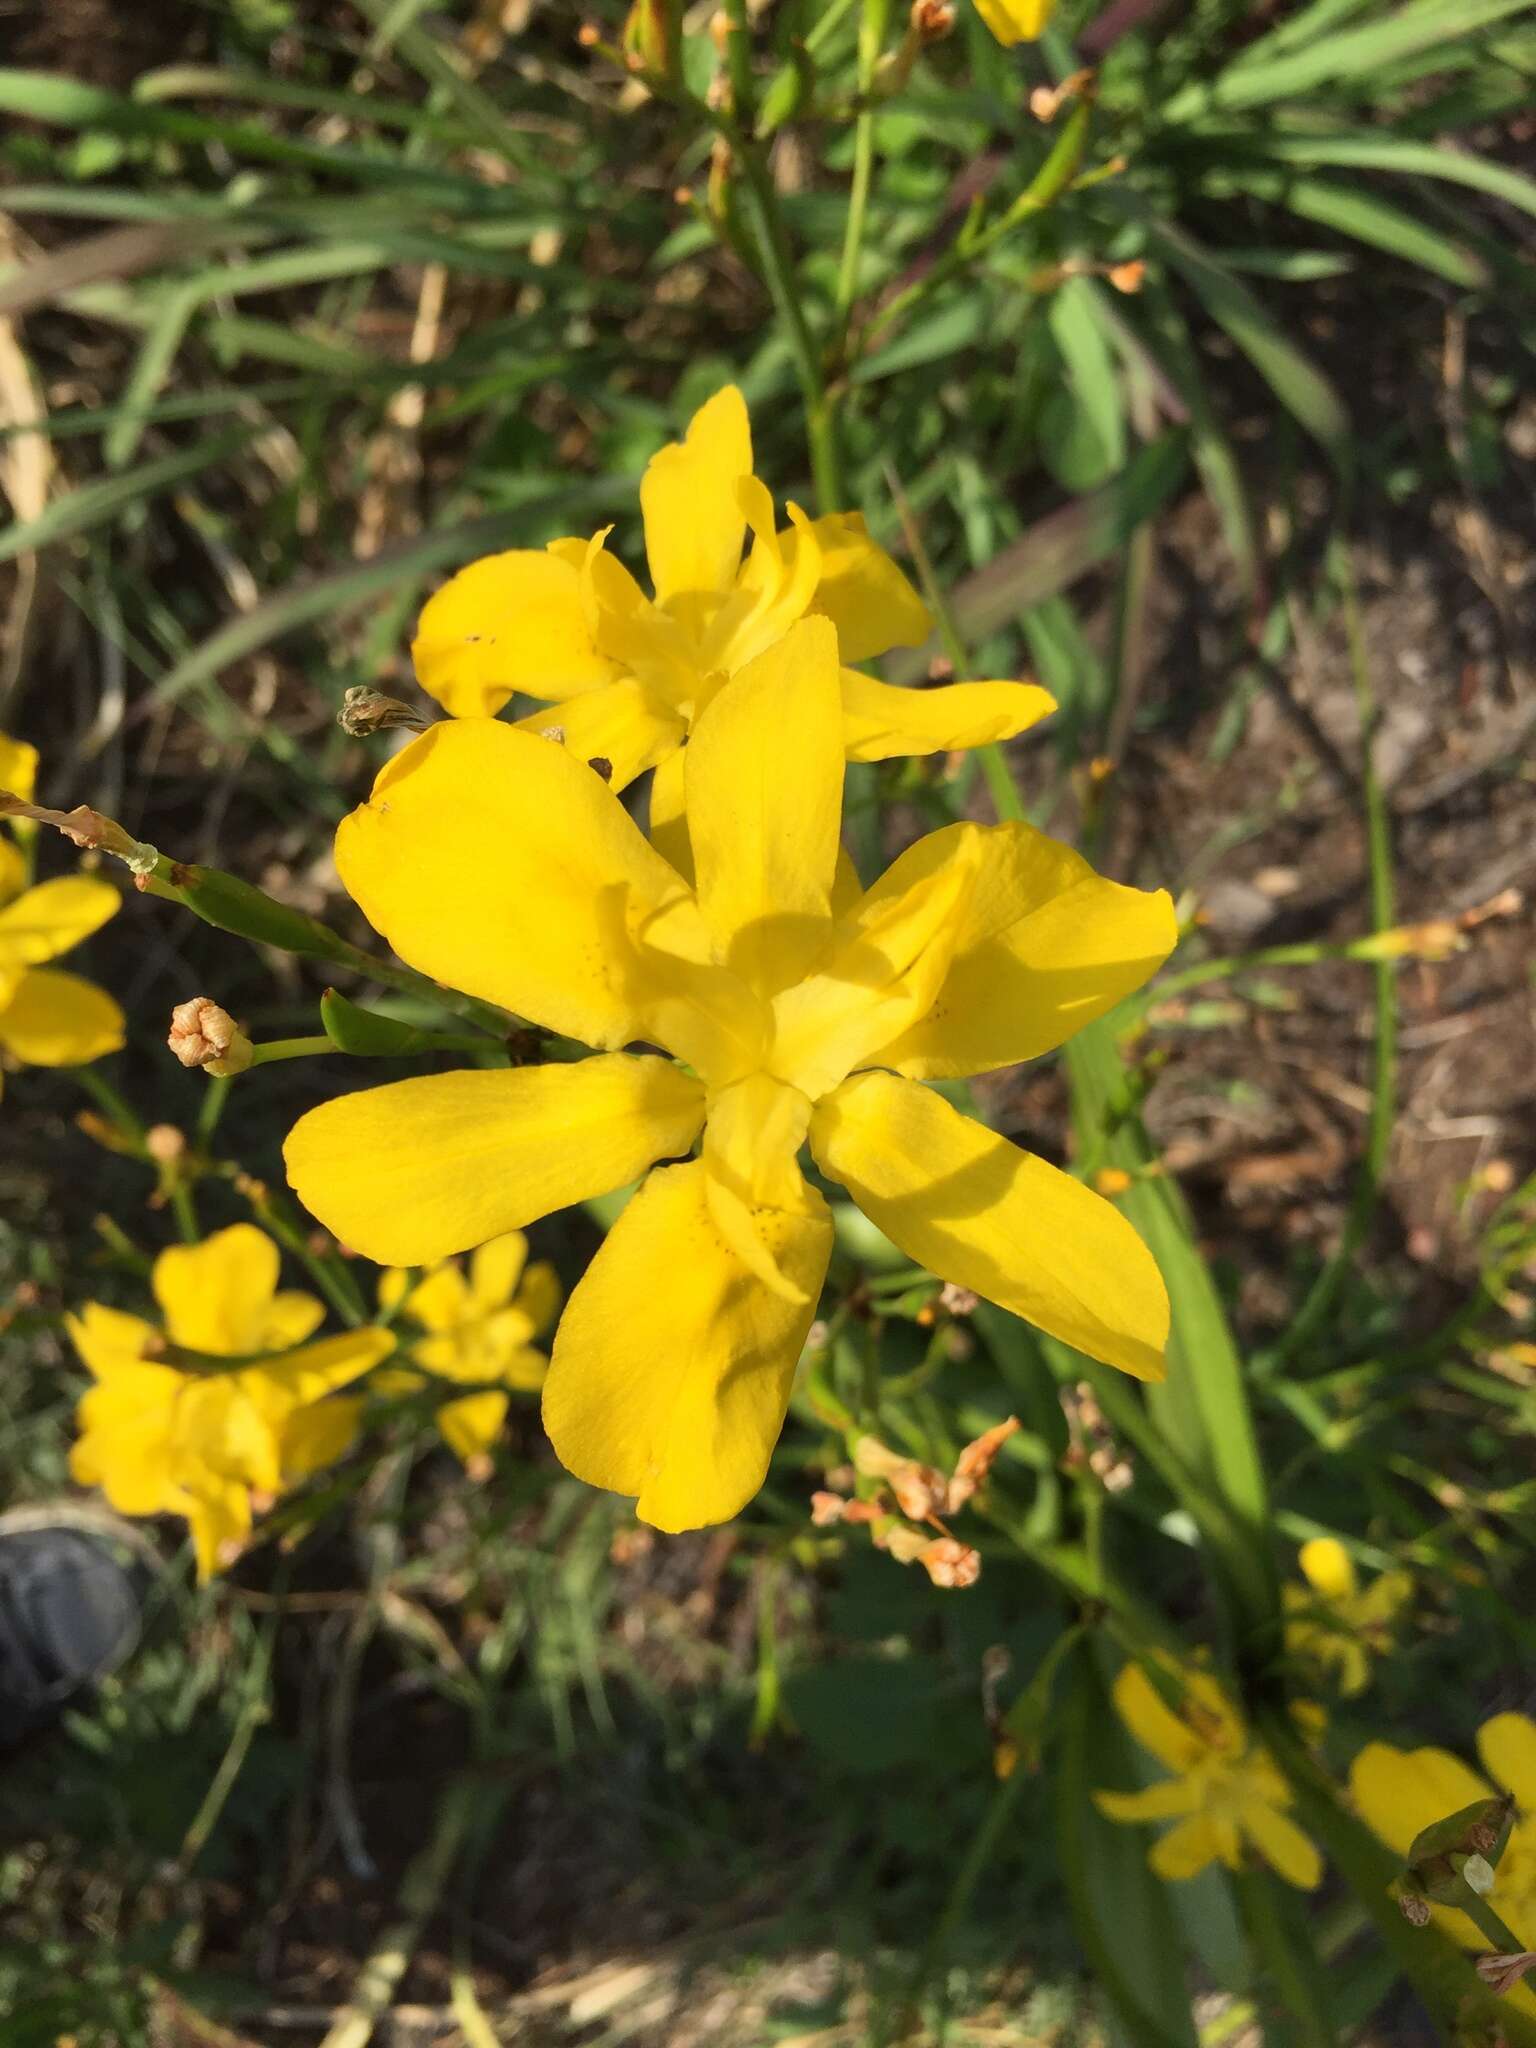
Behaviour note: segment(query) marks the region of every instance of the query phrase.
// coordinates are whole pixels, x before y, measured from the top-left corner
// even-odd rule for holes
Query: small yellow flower
[[[1055,0],[976,0],[977,9],[987,27],[1001,44],[1011,47],[1022,41],[1036,40],[1048,25],[1055,6]]]
[[[1216,1860],[1238,1871],[1248,1850],[1255,1850],[1291,1885],[1310,1890],[1319,1882],[1322,1865],[1316,1848],[1284,1811],[1293,1802],[1289,1785],[1265,1749],[1255,1739],[1219,1684],[1203,1670],[1177,1667],[1170,1658],[1161,1668],[1179,1699],[1175,1708],[1140,1664],[1124,1665],[1112,1689],[1116,1709],[1134,1739],[1176,1775],[1137,1792],[1096,1791],[1094,1801],[1108,1818],[1126,1823],[1170,1819],[1176,1822],[1151,1848],[1148,1861],[1155,1874],[1169,1881],[1192,1877]]]
[[[400,1299],[408,1277],[397,1269],[382,1276],[380,1300],[400,1303],[404,1313],[429,1333],[410,1347],[410,1356],[437,1379],[471,1384],[481,1389],[439,1407],[435,1420],[446,1442],[464,1463],[488,1451],[502,1429],[508,1406],[507,1389],[532,1393],[542,1388],[549,1360],[531,1341],[555,1319],[561,1298],[554,1268],[543,1261],[527,1267],[527,1239],[515,1230],[481,1245],[470,1258],[468,1278],[457,1261],[442,1261]],[[394,1368],[373,1383],[383,1393],[416,1391],[423,1383],[419,1375]]]
[[[0,836],[0,1051],[22,1065],[59,1066],[85,1064],[122,1046],[125,1021],[116,1003],[95,985],[75,975],[40,966],[69,950],[105,923],[119,909],[119,893],[107,883],[87,876],[64,877],[27,887],[27,864],[20,847]],[[37,754],[29,745],[0,735],[0,788],[30,799],[35,777]]]
[[[491,719],[441,721],[394,759],[337,834],[336,859],[346,887],[400,956],[438,980],[605,1050],[581,1062],[422,1076],[333,1100],[300,1119],[284,1147],[291,1185],[330,1231],[380,1264],[427,1264],[650,1173],[608,1236],[563,1314],[544,1393],[544,1421],[558,1455],[579,1478],[638,1497],[640,1518],[671,1531],[728,1519],[760,1486],[830,1258],[831,1212],[798,1166],[801,1143],[907,1256],[1129,1373],[1160,1378],[1169,1307],[1158,1269],[1129,1222],[1084,1185],[961,1114],[924,1083],[1000,1067],[1050,1050],[1144,981],[1175,943],[1170,899],[1102,880],[1077,853],[1022,824],[952,826],[915,844],[866,892],[838,856],[844,757],[836,636],[828,620],[806,619],[718,691],[687,746],[686,827],[697,866],[694,887],[655,851],[601,778],[562,748]],[[703,1130],[702,1158],[648,1170],[689,1153]],[[680,1062],[621,1049],[660,1045]]]
[[[750,427],[743,395],[729,385],[698,410],[683,441],[660,450],[644,473],[640,495],[654,600],[604,546],[607,531],[473,562],[434,595],[422,613],[413,652],[419,682],[455,716],[494,714],[517,691],[554,704],[521,722],[534,732],[558,731],[580,761],[605,760],[617,791],[649,767],[658,769],[650,803],[654,837],[674,828],[682,807],[682,745],[725,681],[809,614],[825,615],[836,625],[841,663],[841,726],[846,758],[863,761],[954,750],[1014,736],[1056,708],[1039,686],[997,680],[910,691],[880,682],[848,666],[927,638],[932,617],[894,561],[869,538],[858,514],[834,514],[811,522],[791,506],[791,527],[776,531],[772,498],[753,473]],[[749,526],[755,543],[745,562],[741,552]]]
[[[1361,1693],[1369,1682],[1371,1658],[1383,1654],[1390,1646],[1394,1624],[1413,1596],[1413,1577],[1404,1570],[1384,1571],[1362,1592],[1350,1555],[1335,1538],[1313,1538],[1302,1546],[1297,1559],[1308,1586],[1287,1585],[1283,1590],[1288,1619],[1284,1643],[1289,1656],[1337,1674],[1340,1692],[1348,1698]]]
[[[224,1371],[194,1369],[155,1358],[164,1341],[154,1324],[93,1301],[67,1320],[71,1339],[96,1383],[80,1400],[71,1472],[79,1483],[100,1486],[113,1507],[127,1515],[175,1514],[190,1523],[200,1580],[208,1580],[230,1557],[251,1528],[253,1490],[274,1495],[341,1455],[355,1432],[358,1402],[323,1398],[370,1368],[394,1347],[389,1332],[369,1327],[308,1343],[323,1316],[323,1304],[304,1292],[278,1291],[279,1253],[271,1240],[250,1224],[237,1224],[192,1247],[168,1248],[155,1262],[151,1283],[171,1345],[212,1358],[261,1360]]]
[[[1483,1723],[1476,1736],[1478,1753],[1493,1787],[1454,1754],[1432,1746],[1406,1751],[1385,1743],[1368,1744],[1350,1766],[1349,1787],[1356,1809],[1382,1840],[1404,1855],[1417,1834],[1428,1826],[1490,1796],[1498,1786],[1514,1796],[1517,1812],[1508,1842],[1497,1864],[1490,1903],[1527,1949],[1536,1948],[1536,1722],[1522,1713],[1504,1712]],[[1465,1914],[1451,1907],[1434,1906],[1430,1913],[1448,1935],[1468,1950],[1487,1949],[1488,1939]],[[1536,1996],[1524,1984],[1507,1995],[1525,2012],[1536,2017]]]

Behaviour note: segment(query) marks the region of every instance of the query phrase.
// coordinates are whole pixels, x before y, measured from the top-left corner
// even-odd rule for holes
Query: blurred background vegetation
[[[839,494],[948,606],[945,638],[887,673],[1038,674],[1063,707],[1006,765],[1030,815],[1121,876],[1185,891],[1192,936],[1137,1014],[1134,1092],[1245,1357],[1284,1574],[1305,1536],[1338,1532],[1364,1566],[1415,1570],[1415,1627],[1328,1737],[1338,1764],[1370,1736],[1461,1744],[1490,1709],[1531,1706],[1536,1167],[1531,952],[1536,249],[1536,12],[1529,0],[1069,1],[1041,43],[1005,52],[962,0],[954,32],[897,75],[904,18],[845,0],[756,8],[737,114],[759,139],[727,163],[699,109],[720,60],[707,6],[686,10],[672,100],[613,63],[622,7],[418,0],[56,0],[6,16],[0,302],[0,726],[42,749],[42,801],[94,804],[177,858],[215,862],[369,940],[336,884],[328,842],[381,755],[335,724],[349,686],[412,695],[407,644],[424,596],[464,560],[607,523],[633,562],[637,473],[722,381],[747,391],[761,474],[781,498]],[[1107,1826],[1070,1869],[1078,1790],[1115,1772],[1102,1670],[1079,1673],[1042,1766],[999,1785],[989,1729],[1079,1613],[1041,1557],[1093,1515],[1077,1372],[1007,1320],[946,1327],[940,1440],[955,1444],[1012,1406],[1026,1422],[976,1588],[950,1593],[806,1521],[818,1430],[802,1411],[755,1506],[730,1528],[659,1540],[554,1468],[529,1405],[484,1484],[407,1426],[299,1552],[267,1546],[202,1593],[179,1563],[158,1581],[141,1654],[92,1706],[2,1766],[0,1997],[8,2046],[286,2043],[322,2038],[380,1942],[404,1961],[379,2041],[649,2043],[1146,2040],[1103,1988],[1121,1972],[1182,2041],[1313,2040],[1262,1967],[1219,1880],[1149,1892],[1142,1836]],[[93,1144],[68,1073],[8,1082],[0,1163],[0,1493],[21,1504],[60,1495],[81,1375],[58,1330],[63,1305],[133,1295],[133,1256],[170,1240],[142,1163]],[[208,992],[266,1038],[312,1029],[318,982],[286,956],[250,953],[165,905],[134,901],[80,956],[132,1020],[114,1077],[141,1117],[195,1133],[209,1096],[162,1047],[171,1004]],[[1335,2039],[1437,2039],[1351,1895],[1328,1890],[1311,1922]],[[1166,1477],[1126,1442],[1109,1541],[1179,1629],[1208,1634],[1195,1530]],[[854,771],[849,832],[864,872],[957,805],[992,815],[975,765],[937,760]],[[278,1187],[284,1131],[332,1083],[306,1063],[230,1091],[218,1150]],[[1063,1160],[1092,1078],[1051,1060],[979,1090],[994,1124]],[[1461,949],[1376,967],[1338,956],[1365,933],[1435,919]],[[534,1233],[570,1280],[597,1239],[580,1215]],[[920,1371],[932,1338],[896,1307],[882,1369]],[[752,164],[768,182],[782,240],[765,272]],[[215,1184],[209,1221],[248,1213]]]

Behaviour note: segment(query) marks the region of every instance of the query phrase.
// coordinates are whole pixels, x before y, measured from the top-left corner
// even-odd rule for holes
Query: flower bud
[[[198,1068],[223,1078],[243,1072],[252,1064],[254,1047],[227,1012],[209,998],[199,996],[174,1007],[167,1043],[179,1062],[189,1068]]]
[[[187,1150],[187,1141],[184,1133],[176,1126],[166,1123],[160,1123],[150,1127],[145,1134],[145,1149],[151,1160],[162,1166],[173,1165],[183,1158]]]
[[[627,57],[638,61],[643,68],[668,81],[675,80],[679,73],[680,55],[681,7],[678,0],[634,0],[622,30],[621,44]]]
[[[980,1577],[981,1561],[977,1551],[953,1538],[946,1537],[929,1542],[919,1554],[918,1561],[922,1563],[934,1585],[943,1589],[963,1589],[974,1585]]]

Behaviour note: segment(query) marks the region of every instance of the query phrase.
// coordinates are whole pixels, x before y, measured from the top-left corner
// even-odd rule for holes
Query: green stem
[[[745,0],[724,0],[724,10],[728,26],[725,39],[725,61],[735,119],[745,133],[751,131],[753,117],[753,78],[751,58],[751,33]]]
[[[1295,1934],[1288,1925],[1276,1897],[1276,1880],[1265,1870],[1251,1869],[1238,1872],[1235,1886],[1248,1938],[1298,2026],[1298,2038],[1310,2048],[1336,2048],[1339,2034],[1321,2002],[1318,1987],[1309,1968],[1309,1958],[1299,1952]]]
[[[366,1308],[354,1277],[337,1258],[316,1255],[302,1231],[288,1215],[281,1204],[262,1184],[246,1181],[240,1187],[260,1222],[302,1263],[326,1299],[348,1327],[357,1328],[367,1320]]]
[[[959,676],[968,675],[971,665],[968,650],[955,615],[936,574],[913,509],[894,467],[886,465],[886,478],[925,599],[935,618],[947,656]],[[994,741],[971,750],[980,765],[998,821],[1021,821],[1024,817],[1024,807],[1001,747]]]
[[[1159,1002],[1186,989],[1274,967],[1311,965],[1334,960],[1372,961],[1370,938],[1343,941],[1315,941],[1276,946],[1240,955],[1224,956],[1184,970],[1155,982],[1149,992],[1150,1000]],[[1375,962],[1378,968],[1389,963]]]
[[[807,444],[819,510],[826,515],[841,508],[846,503],[834,414],[828,400],[820,359],[797,293],[793,258],[777,197],[762,153],[735,121],[721,125],[741,168],[753,206],[764,273],[781,324],[795,360],[806,414]]]
[[[79,1066],[69,1070],[77,1081],[93,1098],[109,1119],[132,1143],[141,1158],[148,1158],[145,1127],[113,1084],[94,1066]]]
[[[266,1042],[253,1047],[251,1067],[299,1058],[324,1055],[337,1050],[330,1038],[324,1033]]]
[[[1273,1375],[1306,1349],[1324,1326],[1370,1228],[1383,1187],[1394,1121],[1397,1026],[1395,962],[1381,961],[1374,966],[1374,1021],[1371,1102],[1365,1153],[1340,1240],[1284,1336],[1263,1361],[1264,1374]],[[1353,570],[1345,544],[1338,542],[1332,553],[1340,586],[1362,741],[1362,792],[1366,818],[1372,924],[1377,933],[1391,929],[1395,921],[1395,895],[1389,811],[1374,763],[1375,704]]]
[[[837,326],[840,347],[856,295],[874,162],[875,116],[873,109],[862,105],[855,122],[854,165],[835,298]],[[861,98],[869,93],[887,30],[890,0],[863,0],[858,42],[858,81]]]
[[[914,1970],[896,2018],[895,2038],[915,2038],[919,2030],[920,2002],[939,1971],[950,1944],[969,1907],[979,1881],[1001,1841],[1025,1786],[1033,1780],[1031,1772],[1017,1767],[997,1787],[984,1819],[973,1835],[951,1885],[949,1894]],[[940,2048],[947,2031],[947,2003],[945,1999],[931,2037],[935,2048]],[[892,2038],[891,2030],[877,2030],[877,2040],[882,2043]]]

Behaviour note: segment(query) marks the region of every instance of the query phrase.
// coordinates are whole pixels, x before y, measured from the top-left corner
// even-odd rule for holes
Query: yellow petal
[[[1379,1836],[1394,1849],[1404,1852],[1416,1835],[1431,1824],[1489,1795],[1489,1788],[1463,1761],[1447,1751],[1428,1747],[1407,1752],[1383,1743],[1371,1743],[1361,1750],[1350,1765],[1349,1788],[1358,1811]]]
[[[29,744],[0,733],[0,789],[29,802],[34,795],[36,771],[39,757],[36,748]]]
[[[814,598],[814,609],[832,620],[837,629],[841,658],[847,664],[879,657],[894,647],[918,647],[934,629],[932,614],[891,556],[869,537],[863,515],[853,512],[829,514],[811,523],[810,532],[820,551],[820,572]],[[798,534],[783,535],[786,556],[792,559],[802,542]]]
[[[78,1314],[65,1315],[66,1328],[82,1361],[97,1379],[140,1363],[145,1348],[157,1335],[153,1325],[142,1319],[89,1300]]]
[[[662,448],[647,466],[640,489],[647,555],[657,602],[665,603],[726,593],[736,578],[746,528],[736,486],[753,471],[750,426],[745,402],[737,387],[727,385],[694,414],[684,441]]]
[[[26,1065],[54,1067],[86,1064],[122,1047],[125,1035],[125,1019],[115,1000],[94,984],[66,971],[34,967],[23,974],[0,1011],[0,1047]]]
[[[152,1284],[172,1341],[193,1351],[224,1356],[250,1355],[262,1350],[280,1274],[280,1257],[274,1242],[252,1224],[240,1223],[215,1233],[199,1245],[170,1247],[155,1262]]]
[[[1273,1869],[1288,1883],[1302,1890],[1313,1890],[1321,1880],[1323,1865],[1317,1848],[1293,1821],[1274,1807],[1260,1800],[1243,1805],[1240,1818],[1241,1827]]]
[[[335,851],[343,882],[370,920],[407,963],[454,988],[504,1005],[536,1022],[600,1047],[616,1047],[648,1034],[631,929],[670,905],[684,916],[692,909],[675,871],[657,854],[598,775],[562,747],[495,721],[442,721],[403,751],[380,773],[368,802],[342,821]]]
[[[825,937],[838,850],[843,779],[835,637],[825,621],[805,620],[732,679],[709,704],[696,724],[686,755],[687,809],[700,904],[722,959],[761,993],[770,994],[796,978]]]
[[[508,1405],[508,1395],[495,1391],[485,1391],[444,1404],[436,1413],[437,1427],[450,1448],[466,1465],[475,1455],[487,1453],[503,1431]]]
[[[540,711],[518,722],[518,728],[554,739],[582,763],[607,762],[608,774],[597,771],[615,792],[624,789],[635,777],[676,751],[685,736],[686,726],[659,698],[635,679],[624,679]]]
[[[1020,42],[1037,39],[1048,23],[1054,8],[1055,0],[976,0],[977,9],[986,25],[999,42],[1010,47]]]
[[[459,572],[429,600],[421,615],[411,653],[420,685],[454,716],[491,716],[517,691],[550,701],[609,685],[620,671],[596,650],[583,609],[579,571],[556,552],[515,550],[480,559]]]
[[[275,1414],[285,1425],[290,1409],[314,1403],[360,1377],[396,1349],[393,1333],[375,1326],[361,1326],[311,1343],[240,1377],[246,1385],[259,1378],[278,1406],[268,1405],[268,1414]]]
[[[805,1095],[765,1074],[751,1075],[711,1099],[705,1134],[706,1197],[713,1220],[732,1252],[769,1288],[793,1303],[804,1299],[795,1276],[778,1266],[777,1249],[784,1235],[783,1212],[803,1216],[812,1212],[812,1200],[795,1158],[810,1124],[811,1104]]]
[[[167,1368],[149,1364],[125,1365],[112,1371],[82,1397],[77,1410],[79,1437],[71,1453],[70,1472],[80,1483],[99,1486],[115,1509],[127,1515],[145,1515],[160,1512],[168,1505],[172,1484],[172,1429],[175,1403],[183,1376]]]
[[[1176,1818],[1197,1810],[1204,1796],[1199,1781],[1189,1775],[1165,1780],[1141,1790],[1130,1792],[1095,1790],[1092,1795],[1096,1806],[1105,1816],[1118,1822],[1131,1823]]]
[[[1213,1862],[1230,1860],[1224,1852],[1227,1847],[1220,1825],[1207,1814],[1196,1814],[1179,1822],[1153,1844],[1148,1853],[1148,1864],[1155,1874],[1167,1881],[1181,1881],[1195,1876]]]
[[[1166,891],[1144,892],[1100,878],[1076,851],[1018,822],[986,828],[958,824],[928,835],[903,854],[868,893],[875,902],[898,896],[950,858],[959,835],[980,830],[983,857],[955,934],[951,965],[930,1013],[880,1053],[880,1062],[916,1079],[964,1076],[1038,1056],[1060,1044],[1142,984],[1170,953],[1177,937],[1173,907]]]
[[[0,967],[23,967],[58,957],[90,935],[115,914],[122,902],[117,890],[108,883],[85,876],[70,876],[48,881],[22,892],[0,912]]]
[[[813,972],[781,992],[774,1002],[773,1070],[817,1100],[931,1010],[950,964],[955,934],[963,926],[965,900],[975,882],[983,831],[973,826],[951,841],[951,857],[899,895],[869,893],[840,921]]]
[[[0,907],[13,902],[27,886],[28,876],[27,862],[20,848],[8,838],[0,838]]]
[[[659,1158],[688,1152],[703,1122],[704,1094],[699,1084],[660,1058],[610,1055],[573,1064],[421,1076],[333,1100],[300,1119],[284,1146],[289,1179],[300,1198],[338,1238],[381,1264],[430,1263],[527,1223],[551,1211],[632,1182]]]
[[[1207,1756],[1207,1748],[1191,1726],[1175,1711],[1147,1671],[1139,1663],[1127,1662],[1118,1673],[1111,1692],[1118,1716],[1134,1739],[1172,1772],[1186,1773]]]
[[[554,1267],[546,1261],[540,1261],[527,1268],[516,1296],[516,1306],[526,1318],[531,1332],[540,1333],[552,1324],[559,1310],[562,1297],[561,1285]]]
[[[242,1483],[210,1475],[194,1490],[188,1488],[182,1508],[192,1540],[199,1584],[205,1584],[215,1577],[248,1536],[251,1526],[249,1490]]]
[[[360,1399],[344,1398],[321,1401],[297,1410],[286,1418],[281,1435],[281,1468],[285,1484],[295,1484],[337,1462],[350,1449],[357,1436],[365,1405]]]
[[[9,950],[18,945],[26,949],[29,960],[40,961],[57,957],[103,926],[121,909],[122,897],[113,884],[89,875],[70,875],[38,883],[0,912],[0,945]]]
[[[1477,1736],[1478,1753],[1485,1769],[1496,1782],[1513,1794],[1519,1808],[1525,1815],[1536,1815],[1536,1724],[1526,1715],[1516,1712],[1505,1712],[1491,1718],[1479,1728]]]
[[[1144,1379],[1161,1379],[1169,1316],[1167,1296],[1158,1268],[1137,1233],[1114,1206],[1075,1180],[962,1115],[932,1091],[878,1072],[855,1075],[817,1106],[809,1132],[814,1157],[828,1175],[844,1184],[865,1213],[903,1252],[941,1278],[972,1289],[1090,1356]]]
[[[691,887],[694,880],[694,866],[685,808],[686,751],[680,748],[666,756],[658,763],[652,779],[649,798],[648,833],[652,845]]]
[[[257,1349],[276,1352],[302,1344],[324,1320],[324,1304],[317,1298],[299,1290],[286,1290],[277,1293],[272,1301]]]
[[[670,1532],[721,1521],[735,1514],[759,1488],[783,1420],[795,1366],[814,1312],[831,1248],[831,1221],[819,1201],[805,1217],[784,1216],[774,1248],[777,1263],[806,1297],[798,1306],[765,1289],[722,1241],[710,1217],[701,1161],[653,1173],[625,1209],[572,1296],[559,1327],[543,1402],[545,1426],[560,1459],[579,1479],[637,1497],[640,1518]]]
[[[526,1235],[520,1231],[510,1231],[484,1243],[474,1251],[470,1264],[469,1289],[472,1304],[476,1313],[483,1315],[512,1302],[525,1266],[528,1248]]]
[[[457,1264],[449,1262],[438,1266],[428,1273],[411,1292],[405,1304],[406,1313],[425,1330],[437,1333],[451,1332],[468,1321],[473,1311],[467,1282]]]
[[[845,668],[842,672],[844,746],[848,760],[872,761],[973,747],[1014,737],[1051,714],[1057,707],[1054,697],[1037,685],[1008,681],[963,682],[930,688],[898,688]]]
[[[747,477],[738,486],[739,503],[755,537],[753,551],[735,587],[703,629],[696,642],[698,665],[704,672],[734,673],[769,648],[809,611],[820,574],[820,550],[804,514],[791,505],[795,545],[788,549],[774,529],[772,497],[756,477]]]
[[[1325,1602],[1338,1602],[1352,1597],[1357,1587],[1357,1578],[1352,1560],[1342,1544],[1336,1538],[1318,1537],[1309,1540],[1301,1546],[1298,1555],[1299,1566],[1308,1583]]]

